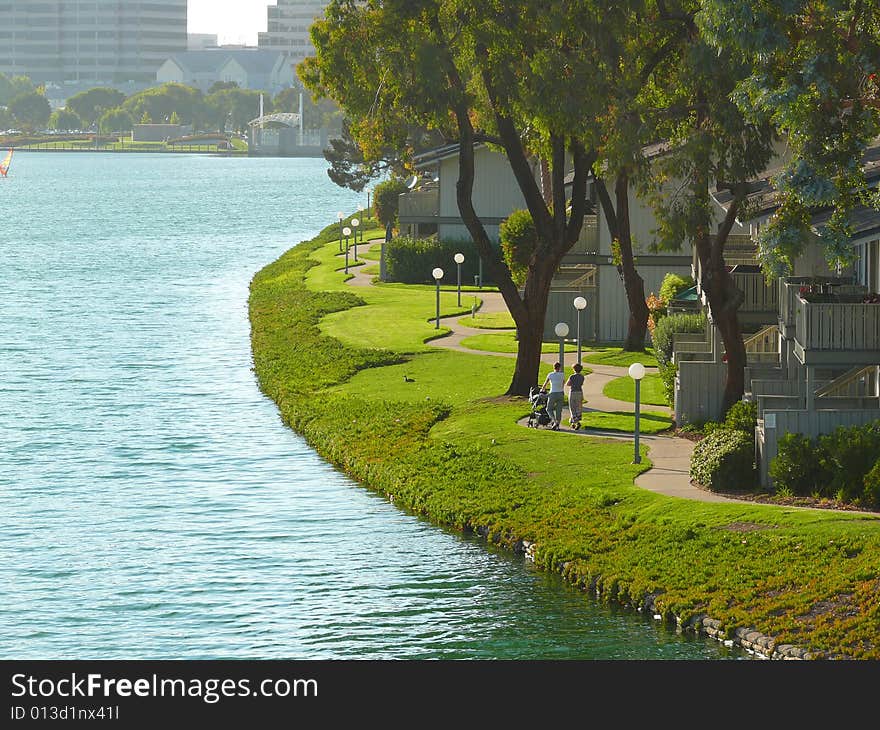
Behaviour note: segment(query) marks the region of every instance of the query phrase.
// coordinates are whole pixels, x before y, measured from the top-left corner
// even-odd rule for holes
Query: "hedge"
[[[479,259],[475,245],[472,240],[454,240],[420,239],[405,237],[398,237],[384,245],[385,281],[410,284],[433,283],[432,270],[437,267],[443,269],[445,275],[441,283],[448,284],[457,282],[457,265],[453,258],[456,253],[462,253],[465,259],[461,267],[462,285],[472,285],[475,277],[479,272]],[[484,266],[483,273],[483,285],[491,285],[490,277]]]
[[[692,457],[690,475],[693,481],[712,491],[742,491],[754,489],[756,482],[756,470],[754,460],[754,436],[739,430],[719,427],[696,444]]]

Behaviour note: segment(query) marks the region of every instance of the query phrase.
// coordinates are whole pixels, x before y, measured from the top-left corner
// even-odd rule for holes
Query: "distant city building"
[[[80,85],[86,83],[90,86],[154,82],[158,68],[170,56],[187,48],[187,0],[124,0],[14,0],[0,3],[0,72],[10,75],[25,75],[39,83]]]
[[[255,48],[224,47],[178,53],[166,60],[160,67],[154,79],[159,83],[176,82],[196,87],[205,92],[217,81],[234,82],[242,89],[265,90],[273,95],[293,85],[296,75],[284,55],[279,52]]]
[[[269,5],[267,9],[267,31],[258,33],[258,44],[260,48],[275,50],[284,54],[293,68],[308,56],[314,55],[315,51],[311,41],[309,30],[315,19],[323,16],[327,2],[319,0],[277,0],[277,5]]]
[[[209,48],[213,48],[218,46],[218,34],[198,33],[189,33],[187,41],[187,50],[191,51],[202,50]]]

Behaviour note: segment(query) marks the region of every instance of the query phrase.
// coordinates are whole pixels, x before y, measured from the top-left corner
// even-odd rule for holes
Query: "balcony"
[[[433,187],[414,190],[403,194],[399,198],[399,219],[401,223],[414,222],[429,222],[438,217],[439,213],[439,188]]]
[[[794,326],[795,354],[803,364],[846,364],[851,365],[880,363],[880,304],[863,302],[860,295],[831,294],[819,295],[832,301],[806,299],[812,295],[797,295],[794,305]]]

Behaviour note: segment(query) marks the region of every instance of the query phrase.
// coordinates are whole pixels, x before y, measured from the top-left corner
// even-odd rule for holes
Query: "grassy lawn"
[[[502,396],[512,375],[513,359],[432,349],[434,293],[432,286],[381,285],[354,290],[344,284],[331,232],[293,248],[254,276],[249,302],[254,368],[262,391],[277,403],[282,418],[328,461],[365,486],[392,499],[398,507],[442,525],[489,535],[494,544],[512,550],[524,540],[533,542],[536,567],[561,574],[568,582],[624,605],[639,606],[648,594],[655,596],[655,610],[672,625],[707,616],[717,619],[730,639],[737,628],[750,628],[772,637],[777,645],[789,643],[825,654],[880,659],[880,610],[876,598],[880,583],[880,518],[870,515],[747,503],[713,503],[669,497],[636,487],[632,480],[652,465],[644,444],[642,464],[632,465],[632,441],[524,428],[516,422],[531,410],[526,398]],[[632,413],[588,414],[590,427],[631,432]],[[667,426],[667,417],[648,412],[640,420],[644,433]],[[443,292],[443,311],[455,312],[455,291]]]
[[[515,332],[505,332],[503,333],[482,334],[462,339],[461,345],[467,348],[489,352],[508,353],[516,353],[518,346],[515,336]],[[559,343],[543,343],[542,352],[549,354],[559,352]],[[566,344],[565,352],[576,352],[576,346]]]
[[[640,388],[640,403],[645,404],[666,406],[665,391],[660,375],[649,374],[643,378]],[[632,378],[626,376],[610,381],[603,389],[603,393],[606,397],[633,403],[635,402],[635,383]]]
[[[633,413],[618,412],[584,411],[581,422],[583,428],[631,433],[635,431],[635,418]],[[673,424],[672,419],[663,413],[648,411],[641,411],[639,425],[640,433],[649,434],[658,433],[670,429]]]
[[[515,324],[513,318],[508,312],[488,313],[481,313],[477,312],[473,317],[469,316],[459,320],[460,325],[481,329],[515,329]]]
[[[619,347],[594,346],[586,348],[590,351],[582,357],[584,362],[614,366],[627,367],[636,362],[640,362],[647,367],[657,367],[658,364],[652,347],[647,347],[644,353],[625,352]]]

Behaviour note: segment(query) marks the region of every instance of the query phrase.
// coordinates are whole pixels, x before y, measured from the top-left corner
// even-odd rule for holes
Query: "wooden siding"
[[[848,427],[865,425],[880,420],[880,408],[846,410],[791,410],[765,411],[763,420],[756,430],[757,454],[762,485],[771,486],[768,471],[769,464],[778,452],[778,437],[787,433],[800,433],[810,438],[815,438],[820,435],[830,433],[840,426]]]
[[[700,423],[710,420],[719,420],[722,410],[723,394],[727,373],[727,365],[723,363],[684,360],[679,363],[679,370],[676,376],[675,399],[675,422],[680,426],[689,423]]]
[[[506,218],[513,210],[526,208],[524,198],[507,159],[505,155],[483,147],[475,150],[475,176],[473,194],[474,207],[478,216],[492,218]],[[457,201],[456,190],[459,174],[459,161],[457,155],[440,161],[440,190],[439,213],[440,217],[460,217]]]
[[[599,295],[598,315],[599,314],[598,337],[601,342],[623,342],[627,335],[629,315],[629,309],[624,285],[617,270],[616,266],[603,263],[598,266],[597,276]],[[666,274],[671,272],[689,277],[690,271],[688,265],[672,266],[649,266],[650,256],[643,256],[637,264],[638,273],[643,277],[646,296],[658,292]]]
[[[558,338],[555,332],[556,323],[565,322],[569,327],[569,335],[567,341],[577,342],[578,320],[578,311],[573,304],[575,297],[582,296],[587,300],[587,306],[581,315],[581,341],[585,342],[596,341],[598,312],[596,304],[597,300],[597,291],[595,287],[578,288],[554,290],[550,292],[544,328],[544,340],[558,342]]]

